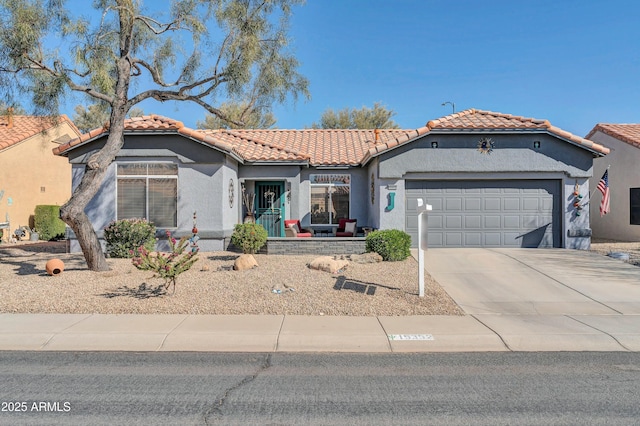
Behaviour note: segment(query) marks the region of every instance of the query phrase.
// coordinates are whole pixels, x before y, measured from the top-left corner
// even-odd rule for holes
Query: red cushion
[[[312,237],[312,234],[311,233],[301,232],[296,235],[296,237],[300,238],[301,237]]]

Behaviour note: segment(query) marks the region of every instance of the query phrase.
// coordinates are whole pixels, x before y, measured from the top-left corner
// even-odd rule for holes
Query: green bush
[[[117,221],[112,221],[104,230],[104,238],[106,241],[107,254],[111,257],[116,258],[130,258],[140,256],[139,247],[143,247],[148,251],[154,251],[156,242],[155,234],[156,230],[155,226],[145,219],[139,219],[125,219]]]
[[[242,249],[243,253],[249,253],[253,254],[262,248],[266,242],[268,237],[268,234],[266,230],[262,225],[253,223],[246,223],[242,224],[237,224],[231,237],[231,243],[237,247]]]
[[[376,252],[382,257],[384,261],[399,261],[404,260],[410,256],[410,250],[411,240],[410,235],[403,231],[392,229],[390,230],[382,230],[369,233],[366,238],[366,252]]]
[[[58,238],[64,238],[66,224],[59,218],[60,214],[60,207],[56,205],[36,205],[34,213],[34,226],[35,230],[39,235],[39,239],[47,241]]]

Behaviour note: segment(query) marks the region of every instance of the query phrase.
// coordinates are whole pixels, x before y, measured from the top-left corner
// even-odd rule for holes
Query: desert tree
[[[364,106],[360,109],[350,108],[346,108],[336,111],[330,108],[324,111],[320,119],[319,124],[315,122],[311,124],[311,128],[318,129],[381,129],[400,128],[391,118],[397,114],[393,110],[388,109],[380,103],[376,102],[372,108]]]
[[[237,129],[241,128],[250,129],[268,129],[275,125],[276,119],[272,112],[266,107],[255,106],[248,102],[228,101],[230,102],[223,102],[219,107],[219,109],[227,119],[224,119],[219,115],[207,113],[204,121],[197,121],[196,125],[200,129]]]
[[[72,118],[72,121],[81,132],[85,132],[108,125],[110,115],[109,110],[107,105],[99,103],[95,103],[88,106],[78,105],[74,108],[74,114]],[[140,108],[134,108],[136,107],[130,109],[126,116],[129,118],[143,116],[145,112]]]
[[[288,23],[294,6],[302,0],[191,0],[151,1],[146,5],[143,0],[94,0],[91,4],[82,2],[83,7],[67,7],[65,0],[0,0],[0,91],[7,102],[27,96],[35,114],[57,114],[65,97],[75,93],[90,98],[85,104],[104,103],[109,113],[109,132],[104,147],[90,156],[81,179],[68,202],[61,207],[61,217],[75,232],[90,270],[98,271],[109,269],[97,236],[84,209],[98,191],[107,169],[122,147],[125,119],[130,109],[146,100],[194,102],[209,113],[226,120],[231,120],[216,106],[220,99],[245,99],[257,105],[279,102],[302,95],[308,96],[308,81],[298,73],[298,62],[288,47]]]

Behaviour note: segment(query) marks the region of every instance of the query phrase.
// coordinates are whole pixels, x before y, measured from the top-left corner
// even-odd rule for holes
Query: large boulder
[[[258,266],[258,264],[256,260],[252,254],[242,254],[235,260],[233,268],[234,270],[241,271],[251,269]]]
[[[349,263],[349,261],[345,259],[339,259],[329,256],[323,256],[315,259],[308,264],[309,268],[313,269],[327,272],[335,274],[346,267]]]

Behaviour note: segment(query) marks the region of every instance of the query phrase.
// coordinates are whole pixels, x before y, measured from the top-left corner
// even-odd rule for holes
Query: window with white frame
[[[177,181],[178,169],[176,164],[170,163],[118,163],[117,168],[117,219],[144,218],[153,223],[157,228],[175,228],[177,224]]]
[[[346,219],[350,217],[350,174],[310,174],[311,198],[310,196],[311,204],[310,208],[312,225],[329,224],[338,224],[339,219],[344,218]]]

